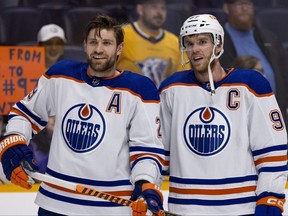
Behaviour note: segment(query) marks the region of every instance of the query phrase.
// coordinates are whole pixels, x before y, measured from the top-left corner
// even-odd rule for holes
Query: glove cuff
[[[9,148],[10,148],[16,145],[23,144],[27,145],[27,142],[24,136],[17,134],[12,134],[2,137],[2,139],[0,143],[0,161],[1,161],[3,153]]]
[[[285,199],[280,199],[276,197],[272,196],[267,196],[269,197],[264,197],[258,200],[256,204],[257,205],[265,205],[278,207],[281,211],[282,212],[284,211],[284,207]]]
[[[157,193],[160,197],[163,203],[163,194],[160,192],[159,188],[156,184],[150,183],[145,183],[143,184],[142,185],[142,191],[144,191],[148,189],[150,189],[157,192]]]

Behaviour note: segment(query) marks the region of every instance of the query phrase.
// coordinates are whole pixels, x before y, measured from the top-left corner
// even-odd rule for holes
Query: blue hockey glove
[[[273,206],[261,205],[260,205],[256,206],[256,207],[254,216],[282,216],[281,209],[277,207]]]
[[[25,172],[21,166],[21,161],[25,161],[29,163],[32,169],[38,170],[35,160],[33,158],[33,154],[29,147],[26,144],[26,139],[22,135],[14,134],[9,134],[11,135],[4,136],[0,138],[0,159],[2,164],[3,170],[7,179],[11,181],[11,183],[18,185],[27,189],[30,189],[32,184],[31,180]]]
[[[136,200],[142,196],[144,200],[147,204],[147,208],[154,214],[152,215],[165,215],[164,211],[163,210],[163,196],[161,191],[159,190],[157,185],[150,183],[146,181],[139,181],[135,183],[135,187],[132,193],[131,200],[135,201]],[[133,216],[139,216],[146,215],[146,208],[144,213],[143,209],[143,206],[140,199],[138,201],[141,207],[136,208],[132,208],[133,210]]]
[[[282,213],[284,209],[285,197],[285,195],[281,196],[281,198],[275,197],[277,196],[272,196],[268,193],[264,193],[260,195],[256,204],[255,215],[253,216],[282,216]]]
[[[131,196],[130,200],[135,201],[139,198],[141,197],[142,193],[142,185],[145,183],[149,183],[148,181],[144,180],[139,180],[141,181],[137,181],[135,184],[135,186]]]

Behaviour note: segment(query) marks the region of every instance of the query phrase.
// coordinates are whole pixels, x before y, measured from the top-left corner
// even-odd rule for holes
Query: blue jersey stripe
[[[35,115],[27,109],[25,105],[23,105],[20,101],[16,103],[17,107],[28,116],[40,125],[44,127],[45,127],[47,123],[46,121],[42,121],[39,117]]]
[[[238,198],[232,199],[213,200],[195,199],[185,199],[175,198],[169,197],[168,200],[169,203],[187,205],[194,205],[213,206],[220,206],[231,205],[247,203],[254,202],[256,201],[256,196],[251,196],[249,197]]]
[[[64,202],[76,204],[86,206],[92,206],[109,207],[117,207],[122,206],[122,205],[115,203],[113,203],[109,201],[99,201],[83,200],[69,197],[60,195],[58,194],[53,193],[44,189],[45,188],[40,187],[39,190],[39,192],[46,196],[56,200],[62,201]]]
[[[134,147],[130,147],[130,152],[137,152],[135,151],[144,152],[155,153],[163,155],[166,155],[166,152],[162,149],[158,148],[142,147],[136,146],[132,146]]]
[[[131,184],[129,179],[125,180],[107,181],[93,180],[80,178],[66,175],[56,172],[48,168],[47,168],[46,172],[50,175],[60,179],[72,182],[84,184],[96,186],[117,186],[130,186]]]
[[[220,179],[187,179],[170,176],[170,182],[174,183],[187,184],[191,184],[208,185],[224,184],[239,183],[249,181],[255,181],[259,178],[258,177],[257,175],[249,175],[251,176],[236,177]]]
[[[283,165],[285,166],[280,166],[274,167],[276,166],[270,167],[263,167],[258,170],[260,172],[258,173],[265,172],[280,172],[287,171],[287,165]]]
[[[277,151],[287,150],[287,144],[285,144],[281,145],[273,146],[258,150],[253,151],[252,154],[255,157],[256,156],[270,152]]]
[[[152,157],[146,156],[148,157],[141,157],[137,159],[132,163],[131,168],[132,170],[133,168],[139,161],[144,160],[150,159],[156,162],[157,165],[161,173],[162,173],[162,165],[160,164],[158,160]]]

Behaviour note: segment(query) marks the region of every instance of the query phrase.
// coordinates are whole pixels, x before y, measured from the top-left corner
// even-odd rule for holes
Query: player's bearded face
[[[87,58],[88,63],[92,70],[96,72],[105,72],[114,71],[114,67],[117,57],[117,46],[115,36],[113,31],[111,30],[105,30],[105,29],[98,32],[95,29],[90,32],[86,43],[85,46]]]
[[[96,59],[95,61],[93,52],[92,55],[92,56],[87,54],[87,57],[88,63],[93,70],[99,72],[103,72],[107,71],[114,66],[114,65],[116,61],[116,55],[110,56],[111,57],[107,56],[106,55],[105,60],[100,60],[100,61]],[[95,55],[97,55],[96,53]]]

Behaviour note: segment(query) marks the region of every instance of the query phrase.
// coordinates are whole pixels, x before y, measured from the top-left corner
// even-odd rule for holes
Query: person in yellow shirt
[[[124,26],[125,35],[123,52],[121,53],[117,62],[117,66],[119,69],[123,69],[142,74],[152,79],[156,86],[158,87],[161,81],[173,73],[177,71],[183,70],[181,63],[180,52],[178,41],[178,37],[172,33],[162,28],[162,27],[166,20],[167,12],[165,0],[138,0],[136,7],[138,17],[137,21],[128,24]],[[186,69],[190,69],[187,65],[183,68]]]

